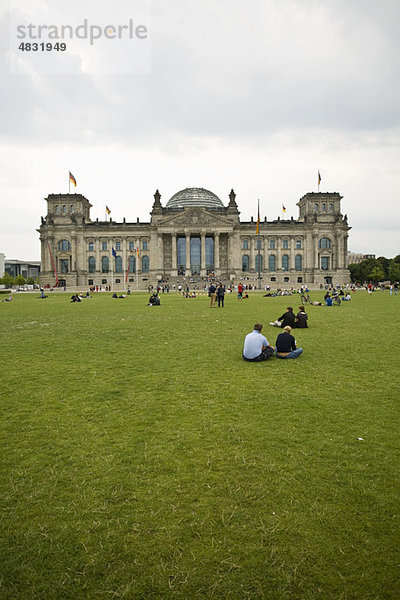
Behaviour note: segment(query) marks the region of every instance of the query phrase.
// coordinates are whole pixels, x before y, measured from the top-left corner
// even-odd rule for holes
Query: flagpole
[[[70,176],[69,174],[68,181],[68,194],[70,194],[70,182],[71,184],[70,180]]]

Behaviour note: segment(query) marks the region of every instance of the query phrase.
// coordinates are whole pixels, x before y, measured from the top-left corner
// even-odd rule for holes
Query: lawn
[[[109,294],[99,294],[79,304],[69,303],[69,294],[54,293],[42,301],[34,295],[16,295],[12,303],[0,303],[1,355],[1,455],[0,596],[2,600],[187,599],[394,599],[399,597],[399,333],[400,295],[359,292],[341,307],[308,307],[310,329],[296,331],[297,342],[305,351],[298,360],[248,363],[241,359],[243,340],[256,321],[264,323],[264,334],[274,344],[278,330],[267,325],[289,306],[299,307],[299,297],[267,298],[255,293],[241,303],[230,295],[224,309],[209,309],[207,296],[187,300],[174,294],[162,295],[160,307],[146,307],[148,295],[136,294],[114,301]]]

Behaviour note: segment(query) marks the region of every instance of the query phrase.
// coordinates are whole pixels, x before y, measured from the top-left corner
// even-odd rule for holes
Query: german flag
[[[77,182],[76,184],[76,180],[75,178],[71,172],[69,172],[69,180],[76,188]]]
[[[107,205],[106,204],[106,208],[105,208],[108,215],[112,214],[111,213],[111,210],[109,209]]]

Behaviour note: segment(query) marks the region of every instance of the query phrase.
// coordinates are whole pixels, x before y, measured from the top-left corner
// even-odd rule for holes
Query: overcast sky
[[[322,173],[321,191],[336,191],[342,194],[342,213],[347,213],[350,226],[349,250],[391,257],[400,253],[400,103],[399,44],[400,2],[396,0],[161,0],[152,0],[150,16],[149,0],[79,1],[10,0],[11,11],[0,9],[1,84],[0,167],[1,199],[0,251],[10,258],[40,260],[40,244],[36,229],[46,211],[46,195],[68,191],[68,171],[77,178],[77,190],[92,202],[92,218],[103,218],[106,203],[114,220],[148,221],[156,188],[160,190],[163,205],[178,190],[195,185],[212,190],[226,205],[231,187],[235,189],[242,220],[256,217],[258,197],[261,204],[261,216],[271,220],[280,216],[283,203],[289,216],[298,217],[297,200],[308,191],[317,191],[317,172]],[[68,43],[66,53],[24,53],[17,49],[16,23],[82,23],[84,17],[101,24],[124,23],[129,18],[148,27],[148,40],[134,44],[132,40]]]

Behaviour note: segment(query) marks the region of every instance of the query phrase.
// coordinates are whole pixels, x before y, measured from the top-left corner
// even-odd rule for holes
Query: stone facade
[[[248,278],[252,282],[260,280],[261,285],[284,288],[297,287],[302,283],[311,286],[328,283],[345,284],[350,281],[347,265],[347,242],[349,228],[346,217],[341,214],[341,196],[337,193],[307,193],[298,201],[299,219],[280,219],[260,222],[258,236],[255,221],[240,221],[234,190],[229,195],[227,207],[213,194],[201,188],[190,188],[177,193],[163,208],[160,193],[156,191],[149,222],[138,222],[91,221],[90,216],[91,203],[81,194],[51,194],[47,197],[48,211],[39,228],[41,244],[41,266],[40,281],[42,285],[65,285],[69,288],[83,288],[108,285],[117,290],[125,290],[128,284],[134,289],[143,289],[165,279],[171,284],[190,280],[200,286],[210,277],[230,283]]]

